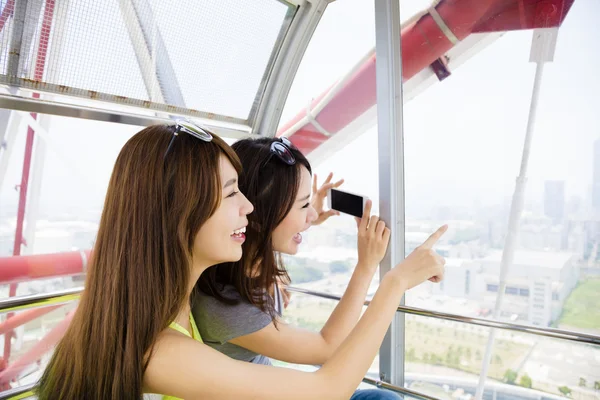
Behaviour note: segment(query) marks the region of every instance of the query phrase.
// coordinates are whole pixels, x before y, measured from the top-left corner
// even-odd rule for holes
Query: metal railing
[[[600,345],[600,336],[578,332],[552,328],[538,327],[511,323],[481,318],[469,317],[460,315],[428,310],[405,306],[399,306],[397,311],[408,314],[434,318],[493,328],[515,331],[535,335],[596,345]],[[67,303],[78,299],[84,287],[78,287],[50,293],[19,296],[0,300],[0,314],[34,308]],[[309,290],[292,286],[287,288],[289,291],[337,301],[341,300],[341,296],[333,294]],[[367,299],[365,305],[370,304]]]
[[[492,328],[496,328],[558,339],[567,340],[595,345],[600,345],[600,336],[557,329],[536,327],[478,318],[470,317],[404,306],[399,306],[397,312],[458,322]],[[10,312],[65,303],[76,300],[81,296],[82,286],[50,293],[21,296],[0,300],[0,314]],[[434,397],[368,377],[364,377],[363,382],[409,396],[426,400],[440,400]],[[24,398],[34,395],[31,391],[35,384],[31,384],[8,390],[0,393],[0,400],[8,399],[15,400]],[[288,291],[327,299],[339,301],[342,296],[295,287],[287,287]],[[369,305],[370,301],[365,301],[365,305]]]
[[[434,318],[458,322],[492,328],[514,331],[558,339],[567,340],[595,345],[600,345],[600,336],[589,334],[557,329],[531,326],[511,323],[487,319],[470,317],[428,310],[404,306],[399,306],[397,311],[402,313]],[[287,287],[288,291],[339,301],[342,296],[295,287]],[[367,300],[364,305],[368,305],[371,302]]]
[[[1,392],[0,393],[0,400],[14,400],[25,399],[34,396],[33,389],[35,387],[35,383],[26,385],[14,388]]]
[[[78,299],[84,287],[77,287],[50,293],[28,295],[12,297],[0,300],[0,314],[47,306],[67,303]]]
[[[373,385],[377,387],[389,390],[405,395],[425,400],[441,400],[437,398],[430,396],[426,394],[417,392],[410,389],[405,388],[401,387],[382,381],[368,377],[363,378],[363,382]]]

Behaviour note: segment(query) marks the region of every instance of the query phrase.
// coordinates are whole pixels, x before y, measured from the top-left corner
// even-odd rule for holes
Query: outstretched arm
[[[370,305],[356,326],[344,341],[318,371],[312,373],[252,364],[233,360],[201,344],[174,332],[163,332],[156,344],[144,377],[145,388],[148,392],[167,394],[184,398],[225,399],[255,399],[276,400],[283,396],[289,400],[303,400],[307,398],[328,399],[348,399],[363,378],[376,354],[399,303],[406,290],[428,279],[438,281],[443,278],[443,259],[430,248],[445,231],[444,226],[384,277]]]

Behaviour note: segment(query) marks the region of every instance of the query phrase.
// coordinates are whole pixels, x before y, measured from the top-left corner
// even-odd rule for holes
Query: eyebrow
[[[310,198],[310,194],[302,198],[297,200],[297,202],[302,202],[308,200]]]
[[[235,178],[233,178],[229,180],[224,184],[223,189],[224,187],[224,189],[236,183],[237,181],[237,179]]]

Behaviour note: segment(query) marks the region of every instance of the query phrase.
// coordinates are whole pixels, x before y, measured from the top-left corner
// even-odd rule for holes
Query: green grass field
[[[564,304],[563,311],[558,323],[559,326],[570,327],[584,329],[600,330],[600,278],[593,278],[580,283],[573,291]]]

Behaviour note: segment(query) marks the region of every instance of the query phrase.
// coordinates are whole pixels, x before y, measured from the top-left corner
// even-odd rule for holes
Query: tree
[[[594,389],[596,390],[600,390],[600,381],[595,381],[594,384]]]
[[[517,372],[511,369],[509,369],[505,371],[504,378],[505,382],[509,383],[510,384],[515,384],[516,380],[518,375]]]
[[[579,382],[579,386],[582,387],[586,387],[587,385],[586,379],[582,377],[580,377]]]
[[[521,377],[519,383],[520,386],[527,388],[532,388],[532,380],[526,373],[522,376]]]
[[[571,394],[571,389],[566,386],[560,386],[562,387],[558,387],[559,392],[565,396],[570,396]]]

